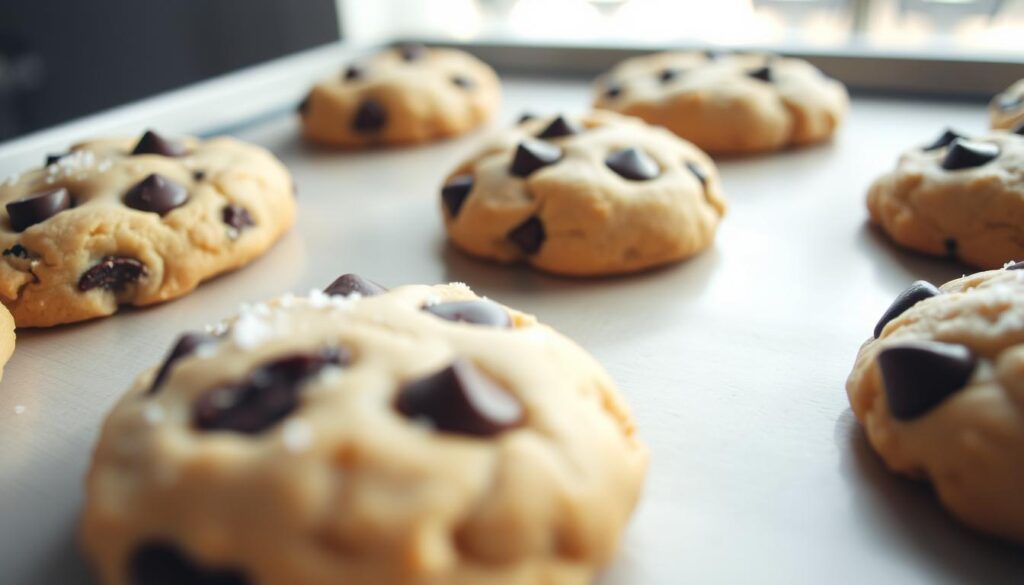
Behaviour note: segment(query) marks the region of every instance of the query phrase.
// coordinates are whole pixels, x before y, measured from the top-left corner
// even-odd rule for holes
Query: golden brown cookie
[[[1024,544],[1024,405],[1024,261],[997,270],[975,274],[945,284],[940,289],[920,280],[900,295],[876,325],[875,336],[862,346],[846,386],[852,409],[865,428],[871,444],[892,471],[931,482],[942,504],[957,518],[976,529]]]
[[[14,319],[6,308],[0,305],[0,380],[2,380],[3,374],[3,368],[13,353],[15,345],[15,326]]]
[[[688,258],[710,246],[726,207],[715,165],[702,151],[665,130],[611,112],[599,111],[581,116],[561,116],[524,120],[453,171],[442,188],[442,212],[451,242],[471,255],[501,262],[523,261],[548,272],[571,275],[596,275],[632,272]]]
[[[299,107],[304,135],[311,140],[327,145],[353,148],[422,143],[463,134],[483,124],[492,117],[500,102],[500,85],[497,75],[489,66],[465,52],[453,49],[428,48],[417,45],[404,45],[381,53],[361,63],[351,65],[338,75],[317,84]]]
[[[10,309],[19,327],[47,326],[111,315],[123,304],[142,306],[171,300],[192,291],[201,281],[244,265],[265,252],[295,221],[295,205],[290,174],[267,150],[229,138],[170,140],[149,132],[140,139],[95,140],[74,146],[70,152],[50,157],[46,166],[9,179],[0,186],[0,250],[0,301]]]
[[[993,97],[989,105],[989,111],[992,129],[1001,129],[1013,131],[1019,134],[1024,134],[1024,79],[1021,79],[1002,92]]]
[[[594,107],[639,117],[652,124],[663,126],[712,154],[745,154],[811,144],[829,139],[841,124],[848,110],[848,97],[845,87],[803,60],[763,54],[718,54],[692,51],[661,53],[626,60],[598,79],[595,85]]]
[[[348,274],[323,292],[244,307],[239,315],[206,333],[182,336],[160,368],[143,374],[106,420],[89,472],[81,533],[85,549],[103,585],[210,583],[237,585],[320,585],[325,583],[439,585],[586,585],[612,557],[639,495],[648,453],[638,440],[629,414],[605,371],[577,345],[529,316],[476,296],[466,285],[406,286],[390,291]]]

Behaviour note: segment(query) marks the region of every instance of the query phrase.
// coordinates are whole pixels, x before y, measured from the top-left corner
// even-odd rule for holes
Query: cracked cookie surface
[[[486,64],[465,52],[453,49],[429,48],[417,45],[406,45],[384,51],[364,61],[351,64],[337,75],[316,84],[299,108],[304,134],[310,140],[326,145],[354,148],[421,143],[461,135],[483,124],[493,116],[500,102],[500,85],[496,73]]]
[[[548,272],[572,275],[597,275],[633,272],[688,258],[710,246],[726,208],[716,167],[703,151],[663,129],[611,112],[599,111],[580,116],[562,116],[527,119],[503,134],[451,173],[441,190],[442,213],[451,242],[473,256],[507,263],[521,261]]]
[[[989,105],[990,122],[993,129],[999,129],[1024,132],[1024,79],[1021,79],[1002,92],[993,97]]]
[[[104,139],[77,144],[70,152],[50,157],[46,167],[19,175],[0,185],[0,301],[10,309],[19,327],[47,326],[111,315],[122,305],[149,305],[177,298],[193,290],[201,281],[237,268],[260,256],[293,225],[296,211],[290,174],[267,150],[229,138],[170,140],[150,132],[141,139]]]
[[[974,528],[1024,544],[1024,433],[1024,262],[1009,265],[1004,269],[978,273],[949,282],[939,288],[920,281],[899,296],[876,327],[876,336],[863,344],[846,385],[852,410],[865,428],[871,444],[892,471],[931,482],[941,502],[953,515]]]
[[[871,221],[879,226],[899,245],[932,255],[954,257],[968,264],[985,269],[997,268],[1016,258],[1024,258],[1024,137],[1002,132],[971,138],[947,131],[933,143],[907,151],[900,158],[896,168],[877,179],[868,190],[867,203]]]
[[[595,84],[594,107],[639,117],[652,124],[663,126],[712,154],[741,154],[770,151],[792,146],[801,146],[824,141],[832,136],[846,116],[849,99],[845,87],[804,60],[754,53],[721,54],[692,51],[661,53],[628,59],[600,77]]]
[[[142,375],[107,417],[89,470],[81,532],[86,551],[104,585],[147,585],[173,574],[182,582],[281,585],[336,583],[442,585],[585,585],[611,558],[638,497],[646,468],[647,450],[636,438],[631,417],[604,369],[574,343],[527,315],[479,297],[464,285],[405,286],[389,291],[349,274],[323,292],[244,307],[240,314],[210,331],[183,336],[160,367]]]

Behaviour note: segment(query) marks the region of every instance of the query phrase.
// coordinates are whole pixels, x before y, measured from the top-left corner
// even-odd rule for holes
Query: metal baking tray
[[[585,111],[590,100],[587,78],[507,76],[500,120],[489,128],[458,139],[422,147],[338,153],[302,143],[292,108],[313,78],[336,71],[353,49],[329,46],[0,145],[0,174],[40,164],[45,153],[90,136],[139,132],[150,126],[167,133],[230,133],[273,150],[295,174],[301,212],[296,228],[264,257],[245,268],[213,280],[179,301],[78,325],[18,332],[18,346],[0,386],[0,584],[75,585],[91,582],[74,540],[84,475],[103,416],[139,372],[159,360],[179,331],[218,321],[243,303],[324,286],[340,273],[358,272],[387,285],[465,281],[481,293],[529,312],[575,339],[605,364],[634,410],[641,435],[652,449],[651,467],[644,495],[615,561],[599,580],[602,585],[705,584],[1024,583],[1024,555],[1020,548],[978,535],[950,519],[926,485],[892,476],[873,454],[849,409],[843,386],[857,350],[890,300],[915,278],[942,283],[970,269],[896,249],[866,224],[865,191],[873,176],[892,166],[901,149],[930,140],[949,124],[965,132],[982,132],[988,123],[983,105],[855,97],[848,122],[831,145],[719,162],[730,208],[713,247],[696,258],[667,268],[620,278],[568,279],[472,260],[447,245],[438,210],[438,188],[448,170],[521,112]]]

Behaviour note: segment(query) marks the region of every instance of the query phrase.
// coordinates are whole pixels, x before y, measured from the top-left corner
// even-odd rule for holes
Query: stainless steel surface
[[[76,585],[89,582],[73,542],[83,474],[103,415],[140,370],[159,360],[178,331],[216,321],[242,303],[325,285],[341,272],[359,272],[388,285],[465,281],[482,293],[532,313],[574,338],[604,363],[633,407],[642,436],[653,449],[647,489],[615,563],[601,580],[602,585],[753,583],[818,584],[1018,583],[1024,581],[1022,550],[978,536],[949,519],[926,487],[889,475],[869,449],[848,408],[843,385],[857,349],[893,296],[916,278],[940,282],[961,275],[961,266],[898,251],[865,225],[864,192],[873,175],[891,166],[902,148],[932,139],[945,125],[980,133],[987,121],[982,106],[855,99],[851,119],[834,144],[770,156],[724,161],[720,166],[731,206],[714,248],[686,263],[627,278],[572,280],[474,261],[447,247],[437,210],[437,187],[448,169],[479,145],[486,132],[427,147],[360,153],[327,152],[300,143],[292,116],[270,119],[236,133],[275,151],[296,174],[301,218],[295,229],[261,261],[204,285],[181,300],[81,325],[22,332],[0,388],[0,584]],[[589,101],[588,87],[582,82],[507,78],[504,123],[524,111],[581,111]],[[158,118],[165,132],[194,129],[193,114],[232,106],[218,93],[178,105],[174,116],[112,116],[88,127],[92,132],[138,130]],[[37,157],[44,149],[77,136],[66,129],[1,148],[0,171]],[[296,86],[281,88],[282,96],[301,93]]]

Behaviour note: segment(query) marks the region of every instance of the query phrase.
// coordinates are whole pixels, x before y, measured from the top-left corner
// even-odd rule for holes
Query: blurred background
[[[266,61],[338,41],[369,45],[401,39],[480,45],[655,49],[683,47],[759,48],[783,53],[864,59],[865,65],[882,74],[897,56],[905,69],[907,62],[949,60],[1020,65],[1020,77],[1024,77],[1024,0],[298,0],[170,0],[105,0],[99,3],[76,0],[0,0],[0,141]],[[941,75],[941,69],[932,68],[927,75]]]

